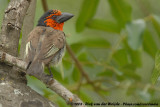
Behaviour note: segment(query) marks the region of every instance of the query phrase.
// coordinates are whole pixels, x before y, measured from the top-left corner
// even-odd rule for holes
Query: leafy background
[[[78,69],[68,53],[67,51],[62,62],[59,66],[52,68],[53,73],[55,78],[67,88],[71,91],[76,94],[85,102],[94,102],[98,103],[107,102],[146,102],[154,102],[158,103],[160,100],[160,84],[158,80],[160,68],[160,52],[158,51],[160,47],[160,8],[159,10],[160,0],[68,0],[70,1],[62,0],[47,0],[50,9],[58,9],[63,12],[67,12],[71,13],[75,15],[72,19],[65,23],[64,27],[64,31],[67,36],[67,42],[71,47],[79,61],[81,63],[86,74],[85,77],[79,69]],[[68,106],[63,99],[50,90],[46,88],[44,84],[43,84],[35,78],[27,76],[28,80],[28,85],[39,93],[46,97],[57,104],[61,107]],[[36,14],[35,19],[35,27],[39,18],[43,13],[42,5],[40,0],[37,0]],[[0,0],[0,24],[1,24],[3,17],[4,10],[7,5],[9,0]]]

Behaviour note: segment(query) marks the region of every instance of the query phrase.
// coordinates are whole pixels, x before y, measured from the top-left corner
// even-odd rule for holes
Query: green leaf
[[[98,73],[97,76],[102,77],[111,77],[113,75],[113,71],[107,69],[106,71]]]
[[[95,19],[90,20],[87,24],[87,26],[90,28],[101,30],[103,31],[110,32],[119,33],[120,31],[120,27],[119,29],[118,25],[113,22],[105,20]]]
[[[64,74],[64,78],[66,78],[72,75],[72,73],[74,69],[74,63],[72,61],[64,60],[63,59],[63,64]]]
[[[110,43],[106,40],[103,38],[99,37],[95,37],[87,38],[86,36],[85,40],[78,42],[82,45],[81,46],[89,47],[98,48],[109,48],[110,47]]]
[[[64,71],[63,67],[63,63],[62,61],[59,65],[60,71],[62,78],[63,80],[64,78]]]
[[[141,80],[141,77],[135,72],[131,69],[125,69],[127,68],[123,69],[123,74],[125,77],[126,78],[133,79],[139,81]]]
[[[127,51],[125,49],[121,49],[117,51],[116,51],[113,56],[116,61],[120,66],[124,66],[129,63],[128,60]]]
[[[80,92],[80,99],[81,97],[82,101],[87,102],[93,102],[92,98],[90,97],[89,92],[88,94],[86,89],[81,89]]]
[[[59,73],[59,69],[58,71],[56,67],[50,67],[50,68],[55,79],[56,79],[61,82],[62,81],[64,81],[60,72]],[[45,70],[46,71],[47,70],[48,73],[48,69]]]
[[[114,70],[115,72],[114,73],[118,76],[122,76],[123,74],[123,72],[118,69],[115,68]]]
[[[154,58],[155,58],[155,55],[158,49],[158,48],[151,34],[148,30],[145,30],[144,34],[144,38],[143,47],[146,52]]]
[[[160,50],[159,50],[156,55],[155,60],[155,65],[152,75],[151,80],[152,84],[155,84],[157,81],[160,75]]]
[[[68,104],[66,104],[66,102],[61,98],[57,97],[56,99],[56,103],[58,103],[58,107],[72,107]],[[55,102],[55,101],[54,100],[54,102]]]
[[[84,0],[82,5],[80,13],[76,23],[76,31],[79,32],[83,31],[88,20],[92,18],[96,12],[98,4],[99,4],[99,0]]]
[[[129,69],[127,70],[132,70],[133,72],[136,71],[136,66],[133,64],[129,64],[129,63],[122,68],[122,69],[126,70]]]
[[[141,52],[137,50],[129,50],[130,57],[132,61],[132,63],[134,66],[141,67],[142,65],[141,56]]]
[[[120,27],[124,27],[125,24],[131,20],[131,15],[132,9],[130,5],[126,2],[123,0],[108,0],[108,1],[110,5],[112,14],[116,20]]]
[[[97,74],[97,76],[106,77],[112,77],[113,74],[115,74],[119,76],[122,76],[123,75],[123,71],[122,73],[119,69],[113,68],[109,69],[107,69],[104,71]],[[112,69],[113,69],[113,70],[112,71]]]
[[[88,61],[87,54],[86,52],[81,52],[77,58],[81,61]]]
[[[143,33],[146,26],[145,21],[143,20],[138,20],[134,21],[130,23],[129,22],[126,26],[126,28],[128,35],[128,43],[130,47],[134,50],[138,49],[141,45],[142,43],[143,37]]]
[[[129,58],[131,61],[131,65],[135,67],[141,67],[142,65],[141,56],[141,52],[138,50],[134,50],[131,48],[129,46],[125,38],[124,40],[124,44],[129,56]]]
[[[123,75],[117,75],[118,79],[121,80],[132,79],[133,80],[140,81],[141,79],[141,77],[134,71],[136,71],[134,67],[133,66],[135,65],[131,64],[133,65],[129,64],[127,65],[126,66],[119,69],[119,71],[121,71]]]
[[[132,85],[130,85],[127,90],[126,93],[128,96],[135,94],[136,88]]]
[[[45,84],[41,82],[41,81],[34,77],[32,76],[27,76],[29,75],[26,76],[27,80],[27,86],[31,87],[31,88],[37,92],[42,95],[47,95],[48,96],[53,94],[53,90],[52,92],[50,89],[45,86]]]
[[[79,81],[81,73],[80,75],[80,73],[77,68],[74,68],[73,72],[72,73],[72,77],[75,82]]]
[[[154,27],[160,38],[160,16],[153,15],[153,17],[151,19]]]
[[[151,95],[147,92],[142,91],[138,91],[138,94],[141,98],[142,99],[147,102],[149,102],[151,99]]]

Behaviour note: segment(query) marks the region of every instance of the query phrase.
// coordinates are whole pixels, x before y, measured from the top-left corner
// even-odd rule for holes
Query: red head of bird
[[[50,27],[54,28],[54,29],[63,31],[63,28],[64,22],[68,20],[74,16],[75,15],[73,15],[69,13],[63,13],[59,10],[50,10],[45,13],[44,14],[39,20],[37,26],[44,26],[48,27],[46,26]]]

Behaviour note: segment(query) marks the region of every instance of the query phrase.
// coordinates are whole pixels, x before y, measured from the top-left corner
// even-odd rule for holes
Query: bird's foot
[[[45,75],[44,79],[46,84],[50,84],[51,83],[53,79],[53,75]],[[47,88],[48,88],[48,87],[47,86]]]

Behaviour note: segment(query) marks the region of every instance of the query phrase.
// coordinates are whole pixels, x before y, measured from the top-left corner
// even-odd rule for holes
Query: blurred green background
[[[61,63],[59,66],[52,68],[53,73],[55,78],[61,83],[68,89],[77,95],[85,102],[93,102],[97,103],[108,102],[117,102],[121,103],[126,102],[140,102],[144,103],[153,102],[157,103],[160,102],[160,84],[157,80],[160,74],[160,65],[159,67],[160,59],[160,52],[157,53],[160,47],[160,10],[159,8],[160,4],[160,0],[47,0],[48,5],[50,9],[58,9],[63,12],[67,12],[71,13],[75,15],[72,19],[65,23],[64,27],[64,31],[67,36],[67,42],[71,47],[86,73],[91,82],[88,82],[86,78],[75,65],[74,61],[71,58],[67,51]],[[45,88],[44,84],[32,77],[27,76],[28,80],[28,85],[35,90],[57,104],[61,107],[66,107],[68,106],[63,99],[50,90]],[[35,19],[35,27],[39,18],[43,14],[43,10],[41,0],[37,0],[36,14]],[[3,17],[4,10],[8,4],[8,0],[0,0],[0,24],[1,24]]]

